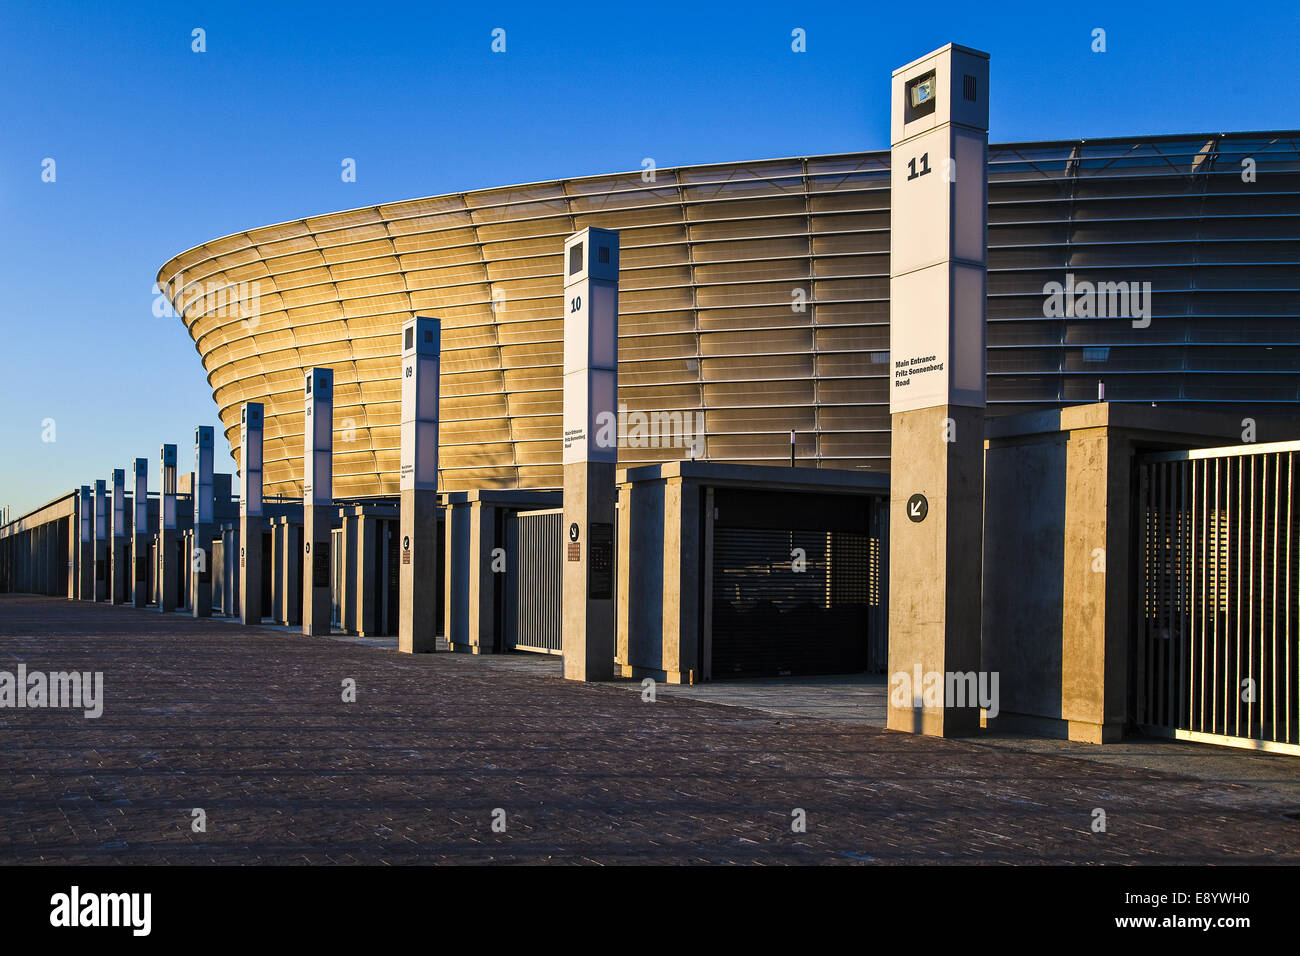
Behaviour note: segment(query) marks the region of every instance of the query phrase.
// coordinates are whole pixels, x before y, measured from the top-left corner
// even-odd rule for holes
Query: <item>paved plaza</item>
[[[0,708],[0,863],[595,863],[1300,862],[1296,758],[1212,751],[1215,774],[1198,777],[1075,755],[1068,750],[925,738],[884,731],[870,721],[774,712],[753,694],[694,694],[661,687],[655,703],[644,702],[637,682],[585,685],[562,681],[556,659],[399,654],[387,648],[151,611],[7,594],[0,597],[0,672],[103,672],[103,715],[89,720],[80,709]],[[829,682],[814,686],[816,699],[834,701]],[[1096,809],[1105,810],[1106,832],[1092,832]],[[794,832],[795,810],[803,810],[807,832]],[[192,828],[196,808],[207,822],[204,833]],[[343,701],[347,681],[355,681],[355,702]],[[1235,780],[1233,766],[1254,768]]]

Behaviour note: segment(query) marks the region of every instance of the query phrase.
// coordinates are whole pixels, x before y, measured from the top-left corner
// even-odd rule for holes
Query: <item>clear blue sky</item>
[[[351,207],[466,189],[639,168],[645,156],[660,166],[888,148],[888,78],[892,69],[951,40],[991,52],[992,141],[1300,127],[1300,14],[1293,3],[1038,3],[664,4],[212,3],[78,4],[5,0],[0,27],[0,501],[19,513],[145,455],[155,483],[158,444],[177,442],[182,471],[191,468],[193,426],[219,423],[201,363],[179,320],[153,317],[151,285],[160,264],[182,249],[245,228]],[[342,158],[357,159],[357,182],[340,181]],[[491,53],[491,30],[506,29],[506,54]],[[791,52],[791,30],[806,30],[807,53]],[[191,52],[191,30],[206,30],[207,52]],[[1092,30],[1106,29],[1106,53],[1092,53]],[[56,182],[41,182],[42,160],[55,159]],[[221,438],[217,469],[234,470]],[[54,419],[54,442],[43,441],[44,419]]]

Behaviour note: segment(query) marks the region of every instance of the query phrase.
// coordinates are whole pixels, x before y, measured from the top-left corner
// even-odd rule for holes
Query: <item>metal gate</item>
[[[1135,518],[1137,610],[1129,702],[1141,730],[1160,735],[1248,748],[1300,754],[1300,648],[1297,643],[1300,589],[1296,462],[1300,442],[1152,454],[1138,458]]]
[[[507,517],[506,531],[508,574],[504,620],[505,645],[507,650],[521,650],[552,654],[562,654],[562,508],[515,513]]]
[[[343,625],[342,614],[342,603],[345,584],[345,574],[346,564],[342,529],[331,529],[331,563],[330,567],[331,595],[331,628],[341,629]],[[310,596],[304,595],[304,601],[310,600]]]
[[[708,628],[709,674],[713,679],[795,675],[853,673],[884,668],[888,651],[885,633],[887,583],[884,578],[887,550],[881,504],[871,497],[781,494],[718,488],[711,491],[715,517],[711,543],[711,596]]]

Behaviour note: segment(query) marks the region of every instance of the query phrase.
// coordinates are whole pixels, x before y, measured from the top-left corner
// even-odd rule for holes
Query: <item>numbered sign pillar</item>
[[[609,680],[614,677],[615,628],[614,571],[615,470],[617,463],[617,364],[619,233],[592,227],[568,237],[564,247],[563,479],[564,485],[563,512],[562,634],[564,678],[583,681]]]
[[[307,371],[305,379],[304,464],[303,602],[302,629],[306,635],[329,635],[331,631],[331,536],[332,518],[333,370],[328,368],[313,368]]]
[[[148,585],[149,576],[148,559],[150,540],[148,532],[147,459],[138,458],[134,460],[133,520],[131,537],[132,549],[132,604],[136,607],[144,607],[149,604]]]
[[[213,550],[212,543],[214,532],[214,490],[213,475],[214,431],[211,426],[198,426],[195,435],[195,471],[192,483],[193,503],[193,539],[190,557],[190,608],[193,617],[210,617],[212,613]]]
[[[408,653],[433,652],[436,644],[439,572],[437,484],[438,470],[440,353],[440,319],[418,316],[404,325],[402,332],[401,447],[400,472],[399,608],[398,621],[399,650]]]
[[[986,286],[988,55],[951,44],[892,73],[890,342],[891,460],[889,647],[890,694],[887,726],[892,729],[943,736],[969,735],[979,728],[979,700],[947,698],[945,689],[967,684],[948,680],[948,675],[978,672],[980,665]]]
[[[91,487],[83,485],[79,489],[78,534],[80,545],[78,552],[77,577],[77,598],[82,601],[91,601],[94,597],[94,574],[95,558],[94,535],[94,499]]]
[[[239,570],[240,620],[243,625],[259,625],[263,616],[262,601],[263,441],[263,404],[254,402],[244,403],[241,415],[240,497],[239,542]]]
[[[170,612],[176,609],[178,600],[177,533],[176,499],[177,485],[177,447],[173,444],[161,444],[160,449],[160,473],[159,528],[157,564],[159,611]]]
[[[95,602],[107,602],[109,595],[109,530],[108,497],[105,480],[96,480],[94,487],[94,543],[93,550],[95,571],[92,595]]]
[[[125,493],[125,469],[114,469],[111,478],[111,575],[110,598],[112,604],[124,604],[128,600],[129,590],[129,547],[126,530]]]

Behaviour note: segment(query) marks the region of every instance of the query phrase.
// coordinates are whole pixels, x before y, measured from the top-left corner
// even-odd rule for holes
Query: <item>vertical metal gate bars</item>
[[[1135,722],[1147,732],[1243,747],[1300,753],[1300,652],[1296,628],[1300,617],[1300,579],[1292,568],[1300,547],[1294,504],[1296,492],[1295,458],[1300,441],[1144,455],[1136,461],[1138,500],[1134,516],[1138,550],[1134,669]]]

